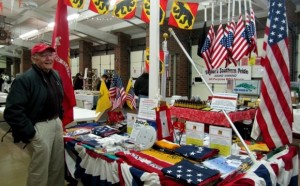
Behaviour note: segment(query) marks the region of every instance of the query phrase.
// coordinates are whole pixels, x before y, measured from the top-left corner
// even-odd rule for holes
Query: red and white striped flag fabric
[[[214,26],[212,24],[207,35],[203,46],[201,50],[201,55],[204,60],[208,71],[212,69],[211,60],[211,55],[212,47],[211,47],[215,38]]]
[[[254,53],[257,55],[258,55],[257,44],[257,35],[256,30],[255,15],[253,9],[251,9],[250,14],[250,21],[251,37],[251,42],[250,51],[256,52]]]
[[[247,55],[248,51],[249,44],[248,44],[247,40],[247,36],[243,19],[241,14],[240,13],[239,19],[237,23],[234,37],[232,55],[233,53],[232,57],[234,60],[239,61],[243,56]]]
[[[232,21],[227,23],[226,30],[225,28],[224,34],[227,39],[226,42],[227,42],[226,47],[228,52],[228,56],[226,60],[226,64],[225,67],[229,66],[232,62],[235,66],[237,66],[237,62],[232,58],[232,48],[234,36],[235,31],[235,27],[236,27],[234,19],[232,17]]]
[[[222,26],[222,24],[220,24],[218,29],[216,38],[214,44],[214,46],[212,46],[212,64],[213,68],[218,68],[220,67],[227,57],[228,53],[226,48],[227,42],[227,40],[225,36],[224,35],[224,30]]]
[[[120,76],[115,74],[113,77],[111,86],[109,90],[110,98],[112,102],[112,110],[116,110],[115,109],[123,106],[126,100],[126,93],[121,79]]]
[[[290,86],[288,46],[287,29],[287,23],[285,5],[285,0],[271,0],[270,3],[269,28],[270,28],[266,44],[266,55],[263,60],[262,58],[265,69],[262,80],[261,89],[261,95],[260,97],[261,101],[257,111],[251,135],[253,138],[257,138],[261,131],[261,133],[264,140],[270,149],[288,144],[292,142],[292,123],[293,119]]]

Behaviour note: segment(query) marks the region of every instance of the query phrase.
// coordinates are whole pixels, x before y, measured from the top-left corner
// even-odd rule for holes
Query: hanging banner
[[[107,0],[90,0],[89,9],[94,12],[100,14],[107,14],[109,11],[110,2]]]
[[[208,83],[227,83],[227,80],[251,80],[251,67],[249,66],[241,66],[237,67],[231,67],[214,69],[207,71],[209,70],[205,70],[204,74],[203,72],[203,77],[206,81]]]
[[[85,2],[85,0],[76,1],[70,0],[64,0],[64,1],[66,5],[76,9],[83,9]]]
[[[115,5],[113,12],[112,10],[113,15],[121,19],[130,19],[134,17],[135,15],[137,3],[137,0],[118,0]]]

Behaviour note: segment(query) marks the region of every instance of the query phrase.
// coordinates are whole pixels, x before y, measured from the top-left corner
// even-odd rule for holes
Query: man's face
[[[46,51],[39,53],[38,53],[33,56],[33,60],[36,65],[42,70],[46,72],[49,72],[53,67],[53,60],[54,62],[53,52],[49,50],[46,50]]]

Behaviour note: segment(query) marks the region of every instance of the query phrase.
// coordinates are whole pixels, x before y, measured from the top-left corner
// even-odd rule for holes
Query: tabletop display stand
[[[214,96],[214,92],[212,91],[210,87],[206,81],[203,77],[202,73],[200,73],[200,72],[196,66],[195,62],[192,59],[179,40],[172,28],[169,28],[169,30],[170,34],[174,36],[175,39],[186,56],[196,71],[201,78],[203,82],[206,86],[212,95],[213,96]],[[231,127],[234,131],[235,133],[241,141],[247,152],[249,156],[253,162],[254,163],[256,162],[256,158],[255,157],[246,144],[244,140],[237,129],[232,121],[228,115],[225,110],[222,110],[222,112],[225,116],[229,123]]]

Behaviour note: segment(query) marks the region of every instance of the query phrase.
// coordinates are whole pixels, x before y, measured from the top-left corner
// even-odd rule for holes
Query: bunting
[[[150,21],[150,0],[144,0],[143,3],[143,5],[141,13],[141,20],[142,20],[147,23],[151,22]],[[160,17],[159,22],[161,26],[162,24],[163,26],[164,22],[166,15],[166,9],[168,1],[169,0],[160,0]]]
[[[127,85],[126,90],[126,103],[131,110],[136,109],[136,103],[134,91],[133,86],[132,79],[130,78]]]
[[[113,13],[113,15],[121,19],[130,19],[134,17],[135,15],[137,3],[137,0],[118,0],[115,5],[114,9],[112,13]]]
[[[171,11],[169,19],[169,25],[183,29],[190,30],[193,28],[194,23],[198,8],[199,3],[190,3],[186,2],[174,1],[171,8]]]
[[[75,96],[72,84],[71,75],[69,52],[69,31],[67,17],[67,6],[63,2],[63,0],[58,0],[56,11],[55,22],[52,39],[52,46],[56,49],[55,60],[53,68],[58,71],[61,78],[64,90],[64,96],[62,105],[64,110],[64,116],[62,121],[64,126],[68,124],[74,120],[73,111],[73,107],[76,105]]]
[[[100,14],[107,14],[109,11],[110,1],[108,0],[90,0],[89,9],[94,12]]]
[[[64,0],[64,1],[66,5],[76,9],[83,9],[85,2],[85,0],[75,0],[77,1],[71,0]]]

